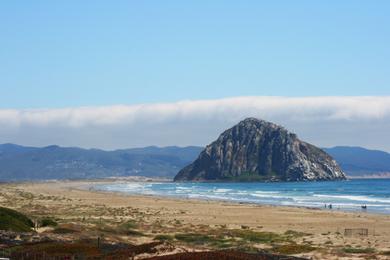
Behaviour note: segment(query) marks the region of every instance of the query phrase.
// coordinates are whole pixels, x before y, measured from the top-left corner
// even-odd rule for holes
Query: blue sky
[[[0,1],[0,144],[9,142],[37,146],[52,145],[91,147],[109,149],[157,145],[205,145],[216,139],[220,132],[249,116],[257,117],[277,123],[296,133],[304,140],[322,147],[341,145],[355,145],[390,151],[389,129],[390,125],[390,1],[327,0],[319,1],[205,1],[87,1]]]
[[[390,95],[390,1],[173,1],[1,1],[0,6],[0,108],[50,108],[167,102],[184,100],[211,99],[239,96],[359,96],[366,95],[381,96]]]

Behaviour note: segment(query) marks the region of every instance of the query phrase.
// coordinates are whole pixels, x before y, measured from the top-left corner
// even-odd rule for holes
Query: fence
[[[344,231],[344,235],[347,236],[368,236],[368,229],[366,228],[355,228],[351,229],[345,229]]]

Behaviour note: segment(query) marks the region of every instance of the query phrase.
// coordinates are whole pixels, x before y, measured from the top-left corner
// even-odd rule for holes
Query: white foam
[[[124,186],[124,188],[129,189],[139,189],[139,188],[143,189],[145,186],[144,184],[136,183],[126,183]]]
[[[271,185],[272,190],[261,190],[262,186],[254,186],[249,185],[244,187],[240,185],[235,186],[230,184],[229,185],[199,184],[193,183],[189,184],[177,183],[127,183],[125,182],[106,185],[97,185],[95,188],[102,190],[124,192],[134,194],[145,194],[159,196],[168,196],[194,198],[212,200],[233,201],[279,205],[303,206],[323,208],[325,203],[332,203],[334,209],[361,210],[361,205],[366,204],[369,209],[390,213],[390,198],[385,195],[379,196],[375,196],[374,192],[369,196],[370,188],[367,189],[367,194],[360,195],[359,193],[351,194],[347,191],[352,188],[347,186],[345,194],[341,191],[329,194],[316,190],[311,187],[306,188],[297,188],[285,189],[284,186],[279,187]]]
[[[255,191],[256,194],[277,194],[280,192],[274,191]]]
[[[204,198],[209,199],[226,200],[236,200],[233,198],[228,198],[224,196],[209,195],[203,194],[188,194],[188,197],[191,198]]]
[[[191,190],[194,188],[192,187],[187,187],[177,186],[176,189],[179,190]]]
[[[290,197],[284,196],[271,195],[263,194],[257,194],[253,193],[249,195],[260,198],[265,198],[278,199],[283,198],[290,199]]]
[[[315,197],[330,198],[334,198],[358,201],[376,202],[389,203],[390,205],[390,199],[380,198],[370,197],[366,196],[352,195],[329,195],[317,194],[312,195]]]
[[[219,193],[224,193],[232,191],[232,189],[228,189],[218,188],[214,190],[214,192]]]

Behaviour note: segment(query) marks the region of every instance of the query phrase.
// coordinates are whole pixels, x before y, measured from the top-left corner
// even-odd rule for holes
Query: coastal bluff
[[[345,180],[346,176],[337,163],[331,156],[319,148],[298,139],[297,135],[276,124],[254,118],[247,118],[231,128],[225,131],[219,136],[217,140],[208,145],[200,154],[196,160],[178,172],[174,179],[176,181],[311,181],[334,180]]]

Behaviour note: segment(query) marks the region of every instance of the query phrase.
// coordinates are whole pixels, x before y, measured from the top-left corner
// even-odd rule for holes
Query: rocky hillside
[[[253,118],[248,118],[221,134],[218,139],[206,147],[195,161],[181,170],[175,177],[175,181],[219,181],[223,180],[232,181],[305,181],[328,180],[340,180],[345,179],[345,175],[334,159],[322,150],[312,145],[298,139],[296,135],[275,124]]]

